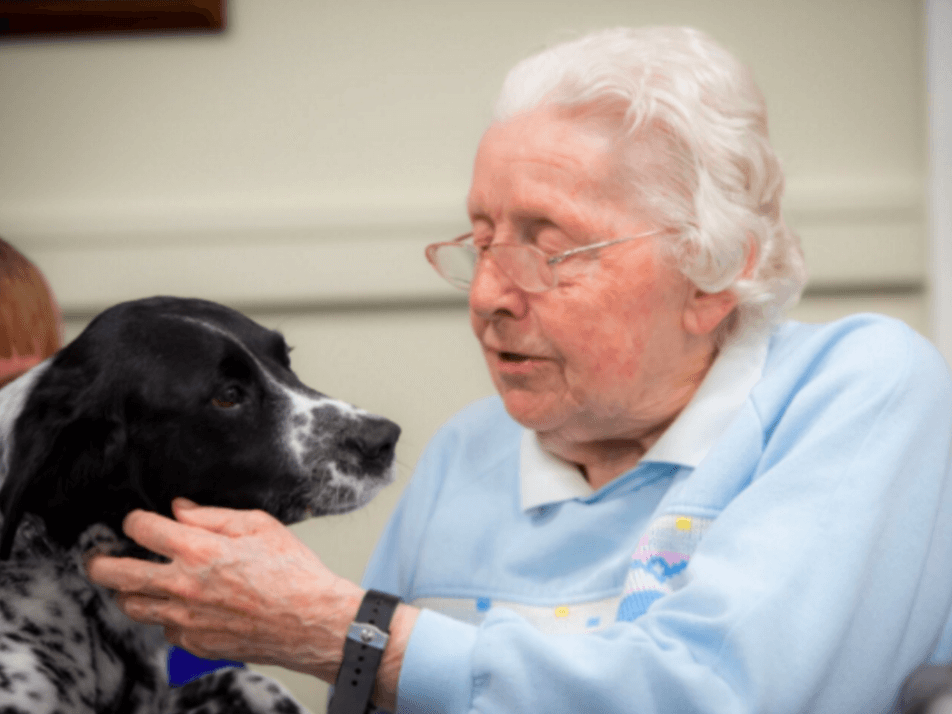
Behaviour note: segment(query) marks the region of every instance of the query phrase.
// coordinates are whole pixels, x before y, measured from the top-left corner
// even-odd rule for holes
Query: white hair
[[[711,293],[731,288],[739,302],[720,337],[774,325],[799,298],[807,277],[798,237],[785,225],[780,208],[785,176],[769,142],[765,101],[748,68],[705,34],[687,27],[610,28],[550,48],[517,64],[507,75],[495,108],[494,121],[503,121],[545,105],[583,113],[585,118],[606,122],[619,137],[625,177],[629,182],[632,201],[662,227],[676,235],[668,246],[682,273],[700,289]],[[756,251],[754,269],[744,277],[748,253]]]

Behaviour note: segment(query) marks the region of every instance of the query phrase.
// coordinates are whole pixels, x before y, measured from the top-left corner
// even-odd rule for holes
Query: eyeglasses
[[[528,292],[539,293],[552,289],[558,284],[557,265],[574,255],[657,234],[661,231],[651,231],[631,236],[587,245],[550,256],[536,246],[525,244],[493,244],[482,247],[472,243],[473,233],[467,233],[451,241],[431,244],[424,249],[427,259],[434,268],[448,283],[462,290],[469,290],[477,268],[484,256],[491,253],[499,269],[521,289]]]

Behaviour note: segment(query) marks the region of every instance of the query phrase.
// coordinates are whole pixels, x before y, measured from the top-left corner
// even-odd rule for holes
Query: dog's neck
[[[22,560],[42,558],[71,558],[81,565],[86,560],[94,555],[107,555],[119,557],[130,557],[157,562],[167,562],[167,559],[140,546],[103,523],[96,523],[89,526],[80,534],[75,543],[68,547],[63,547],[48,536],[46,525],[42,519],[34,514],[30,513],[25,515],[17,531],[11,558],[15,560]]]

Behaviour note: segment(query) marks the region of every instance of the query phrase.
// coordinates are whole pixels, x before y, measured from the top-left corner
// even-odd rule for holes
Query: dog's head
[[[400,430],[394,423],[330,398],[302,384],[291,370],[288,348],[281,334],[264,328],[234,310],[202,300],[160,297],[120,304],[99,315],[79,337],[54,356],[0,391],[0,558],[8,557],[16,529],[24,514],[33,512],[45,521],[50,538],[68,547],[86,527],[100,521],[118,531],[128,511],[139,507],[168,514],[173,497],[183,496],[205,505],[263,509],[288,524],[311,516],[346,512],[367,503],[392,477],[394,449]]]

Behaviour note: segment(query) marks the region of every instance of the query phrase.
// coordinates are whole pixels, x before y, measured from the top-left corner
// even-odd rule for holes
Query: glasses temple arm
[[[569,250],[558,255],[552,257],[547,260],[547,264],[552,265],[559,263],[568,258],[574,255],[587,251],[610,246],[616,244],[640,238],[648,237],[660,233],[660,231],[652,231],[644,233],[596,243]]]

